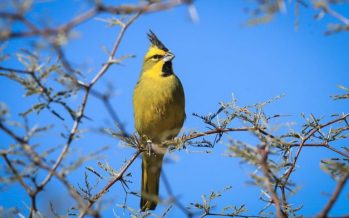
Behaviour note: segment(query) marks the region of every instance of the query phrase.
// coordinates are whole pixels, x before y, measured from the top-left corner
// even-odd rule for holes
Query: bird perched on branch
[[[172,67],[172,61],[174,56],[157,37],[151,30],[148,35],[151,44],[149,49],[145,56],[141,73],[133,94],[133,100],[135,127],[141,138],[144,143],[148,141],[151,146],[150,152],[143,152],[142,157],[142,173],[141,196],[140,206],[142,211],[151,210],[155,209],[159,200],[158,194],[159,190],[159,181],[163,159],[167,148],[160,145],[166,140],[173,139],[179,132],[183,125],[185,118],[185,99],[183,87],[179,79],[174,73]]]

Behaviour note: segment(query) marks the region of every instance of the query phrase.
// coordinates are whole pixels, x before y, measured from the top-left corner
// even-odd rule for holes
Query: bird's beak
[[[164,57],[164,59],[163,57],[164,62],[172,61],[174,59],[175,55],[172,53],[171,52],[167,52]]]

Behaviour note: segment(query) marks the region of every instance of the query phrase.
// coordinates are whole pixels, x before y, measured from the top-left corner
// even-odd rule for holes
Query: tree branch
[[[139,148],[137,151],[130,159],[122,168],[116,176],[111,180],[109,182],[101,191],[96,194],[90,199],[88,205],[87,203],[86,207],[81,210],[79,216],[77,217],[81,218],[84,217],[91,207],[112,187],[115,183],[121,179],[122,179],[123,175],[136,159],[142,152],[141,148],[140,150]]]
[[[77,26],[87,21],[101,12],[122,15],[126,15],[133,14],[141,12],[147,13],[166,10],[181,5],[185,4],[189,4],[193,1],[189,0],[173,0],[165,2],[159,2],[151,4],[129,5],[109,6],[97,3],[95,7],[75,17],[71,20],[55,29],[56,28],[48,28],[40,29],[32,24],[28,25],[30,22],[25,19],[21,14],[16,13],[0,12],[0,17],[6,19],[19,20],[26,24],[30,30],[25,32],[10,32],[5,38],[10,39],[25,37],[40,36],[52,36],[56,35],[60,33],[66,33],[70,31]]]
[[[323,209],[316,217],[319,218],[325,218],[329,215],[328,214],[333,206],[335,202],[336,202],[338,197],[345,185],[349,177],[349,173],[345,174],[347,175],[343,175],[337,184],[336,188],[328,202]]]
[[[303,147],[323,147],[331,150],[336,153],[341,155],[347,158],[349,158],[349,154],[345,153],[344,152],[337,149],[332,146],[330,146],[327,142],[325,143],[315,143],[303,144]],[[299,144],[292,144],[290,145],[291,149],[293,147],[298,147],[301,145]]]
[[[85,89],[85,94],[84,94],[82,102],[75,121],[68,137],[68,139],[66,143],[56,161],[49,172],[46,177],[41,184],[41,186],[45,186],[50,180],[67,153],[74,138],[77,132],[82,118],[83,118],[90,91],[94,85],[104,74],[108,69],[111,64],[110,62],[113,58],[119,45],[124,34],[124,33],[128,27],[135,19],[139,17],[142,12],[143,11],[139,11],[136,15],[132,16],[122,27],[118,36],[114,44],[112,53],[110,55],[107,62],[96,75]]]
[[[1,154],[9,168],[10,168],[15,177],[21,185],[26,191],[29,195],[30,194],[33,192],[31,188],[27,185],[23,179],[23,178],[18,172],[12,164],[10,160],[8,158],[6,153],[4,152],[2,153]]]
[[[276,215],[278,218],[282,218],[287,217],[281,208],[281,204],[276,192],[273,188],[272,185],[272,177],[270,176],[269,169],[267,161],[268,159],[268,154],[267,147],[268,146],[264,145],[258,150],[261,157],[260,164],[262,168],[265,178],[266,184],[268,191],[271,195],[271,199],[275,206],[276,211]]]
[[[284,185],[286,185],[293,170],[295,166],[299,156],[302,149],[302,148],[306,142],[308,140],[318,131],[323,128],[335,123],[342,121],[345,121],[349,114],[345,114],[340,117],[331,121],[328,122],[317,127],[314,127],[302,140],[300,144],[293,162],[289,169],[285,175]]]
[[[140,10],[139,12],[138,12],[133,16],[124,24],[122,22],[120,32],[115,42],[111,53],[109,56],[107,63],[103,65],[103,66],[101,69],[91,81],[89,85],[90,88],[100,79],[113,63],[113,59],[123,37],[125,32],[130,25],[144,12]]]

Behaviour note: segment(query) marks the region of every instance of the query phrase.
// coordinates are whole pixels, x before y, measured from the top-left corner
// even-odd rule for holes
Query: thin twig
[[[91,92],[91,94],[103,102],[103,103],[112,119],[123,137],[128,137],[130,136],[125,129],[120,120],[116,112],[112,106],[110,102],[110,95],[101,93],[92,89]]]
[[[93,205],[114,185],[117,181],[121,180],[124,174],[131,165],[142,152],[142,150],[137,150],[137,151],[122,168],[115,177],[111,180],[109,182],[101,191],[96,194],[90,199],[88,204],[80,211],[79,218],[81,218],[85,216]]]
[[[332,146],[331,146],[327,143],[311,143],[307,144],[303,144],[303,147],[323,147],[331,150],[347,158],[349,158],[349,154],[345,153],[344,152],[337,149]],[[299,144],[292,144],[290,145],[291,149],[293,147],[298,147],[301,145]]]
[[[349,114],[345,114],[345,115],[321,125],[317,127],[314,127],[302,140],[300,144],[293,162],[289,169],[285,175],[285,177],[284,184],[286,185],[293,170],[295,166],[299,156],[302,149],[302,148],[306,142],[308,140],[318,131],[323,128],[335,123],[345,120],[349,115]]]
[[[8,158],[6,153],[3,153],[1,154],[9,168],[10,168],[15,177],[21,185],[26,191],[29,195],[30,194],[33,192],[31,188],[27,185],[23,179],[23,178],[18,172],[12,164],[10,160]]]
[[[180,201],[175,198],[170,184],[163,170],[161,173],[161,176],[165,185],[165,187],[170,197],[170,203],[172,203],[173,202],[182,212],[186,214],[188,218],[189,218],[193,217],[193,213],[186,208]]]
[[[271,199],[275,206],[276,212],[276,216],[279,218],[281,218],[286,217],[286,216],[281,208],[281,204],[276,192],[277,191],[273,189],[272,184],[272,179],[269,172],[269,168],[267,163],[268,157],[268,155],[267,146],[264,145],[263,147],[259,149],[259,152],[261,156],[260,164],[262,168],[265,178],[266,184],[268,191],[271,195]]]
[[[22,146],[25,153],[34,163],[36,165],[45,170],[49,172],[51,172],[51,167],[46,164],[42,161],[42,159],[39,154],[38,154],[33,150],[32,146],[28,144],[27,140],[24,139],[16,134],[0,122],[0,129],[7,133],[10,136]],[[72,198],[76,199],[81,207],[86,204],[79,194],[75,189],[64,176],[63,174],[54,171],[54,175],[68,190]],[[25,189],[29,195],[30,196],[34,196],[38,194],[39,192],[43,190],[44,186],[40,185],[39,185],[35,191],[33,190],[32,189],[30,193],[26,187]],[[8,155],[4,152],[0,153],[3,155]],[[14,172],[15,177],[17,177],[15,173]]]
[[[0,66],[0,70],[2,70],[15,73],[25,74],[29,74],[33,71],[26,70],[23,70],[11,68],[5,67]]]
[[[74,28],[89,20],[93,17],[100,13],[104,12],[113,14],[126,15],[142,12],[147,13],[166,10],[178,6],[185,4],[189,4],[192,2],[188,0],[172,0],[165,2],[160,2],[149,5],[150,4],[130,5],[120,5],[118,6],[104,5],[100,3],[93,8],[79,15],[78,15],[68,22],[62,25],[57,28],[48,28],[40,29],[31,23],[32,24],[28,25],[29,21],[24,18],[21,14],[16,13],[0,12],[0,17],[6,19],[19,20],[26,24],[31,31],[20,32],[10,32],[10,34],[6,36],[6,39],[12,39],[21,37],[44,36],[54,36],[60,33],[66,33],[70,31]]]
[[[31,205],[29,217],[30,218],[36,217],[35,215],[37,211],[37,207],[36,198],[38,192],[33,192],[35,193],[29,194],[31,201]]]
[[[319,218],[324,218],[328,216],[328,214],[336,201],[337,201],[337,199],[349,177],[349,173],[345,174],[347,175],[342,176],[338,183],[337,184],[336,188],[328,202],[323,209],[316,217]]]
[[[238,131],[236,132],[245,131],[252,131],[256,128],[250,127],[239,127],[237,128],[226,128],[222,129],[218,128],[204,132],[194,132],[187,135],[184,135],[173,140],[167,141],[164,142],[163,145],[169,145],[178,143],[178,141],[182,142],[186,142],[193,139],[205,136],[216,134],[224,133],[229,132],[233,132]]]
[[[108,69],[111,64],[110,61],[108,61],[96,75],[91,81],[85,90],[85,94],[84,94],[82,102],[75,121],[68,137],[68,139],[62,150],[55,163],[52,167],[48,174],[41,184],[41,186],[44,186],[49,182],[57,168],[65,157],[75,136],[77,133],[79,126],[84,115],[84,113],[90,92],[90,91],[95,83],[101,78]],[[142,12],[140,10],[138,13],[129,19],[127,23],[123,25],[117,38],[115,44],[114,42],[113,50],[108,59],[109,60],[112,60],[121,41],[123,35],[126,30],[131,23],[138,17],[139,17]]]
[[[340,14],[332,9],[327,5],[326,6],[322,5],[321,6],[320,8],[326,13],[332,16],[340,21],[346,25],[349,26],[349,19]]]
[[[73,141],[79,127],[81,120],[84,115],[84,113],[86,106],[89,94],[88,88],[85,92],[82,102],[80,106],[80,110],[78,111],[77,116],[72,128],[68,137],[68,139],[61,152],[56,161],[45,178],[40,185],[40,186],[44,187],[50,180],[54,174],[54,173],[59,166],[62,161],[65,157],[69,149],[71,144]]]
[[[128,20],[125,24],[121,24],[121,29],[119,34],[115,42],[111,53],[109,56],[107,63],[103,65],[103,66],[101,69],[91,81],[89,85],[91,87],[98,81],[109,68],[112,64],[113,63],[113,59],[123,37],[125,32],[129,26],[130,25],[142,14],[142,11],[140,11],[137,13]]]
[[[232,214],[228,214],[218,213],[204,212],[206,213],[202,215],[201,218],[208,216],[212,216],[225,217],[230,217],[247,218],[267,218],[266,216],[250,215],[246,215]]]

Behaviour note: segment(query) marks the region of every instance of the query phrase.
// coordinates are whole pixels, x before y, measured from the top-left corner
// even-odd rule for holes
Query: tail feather
[[[154,210],[156,208],[158,201],[159,185],[162,163],[164,155],[165,154],[149,154],[144,152],[143,154],[142,161],[142,182],[140,207],[142,211],[150,210]]]

